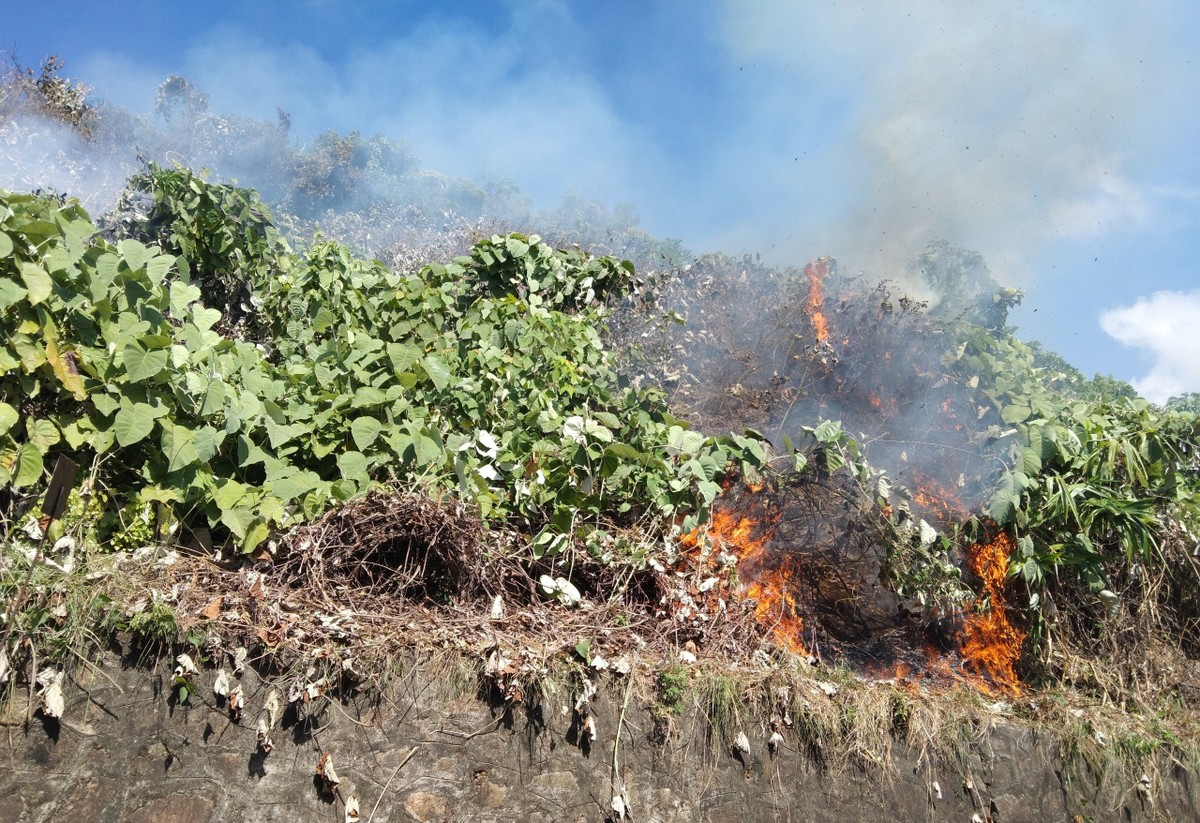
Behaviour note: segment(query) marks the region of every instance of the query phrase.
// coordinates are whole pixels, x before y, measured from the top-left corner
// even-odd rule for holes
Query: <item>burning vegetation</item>
[[[934,308],[898,294],[896,285],[845,276],[825,257],[796,270],[774,271],[751,259],[705,258],[673,277],[649,282],[640,310],[675,312],[688,318],[683,326],[662,325],[627,347],[637,368],[668,390],[672,405],[707,431],[761,432],[795,468],[753,495],[736,483],[716,502],[709,524],[684,538],[683,547],[710,546],[737,558],[737,595],[748,600],[782,646],[813,657],[849,660],[865,671],[900,671],[929,683],[970,682],[984,692],[1011,696],[1062,666],[1049,649],[1094,647],[1097,628],[1065,630],[1062,602],[1069,597],[1072,616],[1102,613],[1096,593],[1117,576],[1139,580],[1138,568],[1164,546],[1148,536],[1149,524],[1091,519],[1058,496],[1044,497],[1032,478],[1075,475],[1074,490],[1112,514],[1114,505],[1130,513],[1169,504],[1178,469],[1194,462],[1196,420],[1175,417],[1157,446],[1163,459],[1141,479],[1145,447],[1102,446],[1094,434],[1077,428],[1090,413],[1073,404],[1092,390],[1080,379],[1056,373],[1056,395],[1047,393],[1033,350],[1021,347],[1003,329],[1006,309],[1020,296],[1000,288],[975,265],[967,278],[953,280],[958,251],[936,243],[916,267],[944,296]],[[1129,607],[1143,619],[1170,613],[1188,647],[1196,648],[1197,613],[1177,598],[1194,587],[1196,560],[1180,558],[1149,596],[1179,604],[1164,611]],[[1103,459],[1111,461],[1106,480],[1139,478],[1122,503],[1098,503],[1115,491],[1077,473]],[[1065,572],[1058,542],[1084,525],[1091,537],[1067,540],[1093,572]],[[1146,418],[1144,408],[1117,399],[1105,412],[1128,426]],[[1155,642],[1174,643],[1160,627]]]
[[[30,565],[43,543],[97,556],[134,545],[133,522],[155,539],[225,550],[220,574],[193,555],[183,562],[170,608],[234,626],[270,650],[287,641],[330,659],[362,629],[380,651],[436,614],[457,616],[428,636],[448,645],[491,635],[496,625],[560,640],[569,635],[621,645],[611,625],[642,626],[636,642],[735,658],[779,652],[931,684],[962,682],[1006,697],[1054,679],[1115,698],[1136,684],[1189,698],[1187,678],[1200,647],[1200,514],[1196,416],[1155,409],[1018,341],[1004,323],[1019,294],[998,287],[975,254],[933,243],[896,282],[846,274],[829,257],[781,271],[753,259],[707,255],[681,268],[659,266],[673,246],[630,229],[604,240],[633,263],[515,233],[478,238],[470,220],[439,247],[383,249],[391,269],[329,241],[295,253],[255,193],[150,166],[100,232],[74,204],[7,193],[0,288],[7,303],[0,330],[0,519],[6,551]],[[54,457],[92,467],[67,536],[31,515]],[[182,580],[245,583],[238,548],[265,567],[233,600]],[[499,656],[492,676],[512,696],[533,656]],[[79,292],[105,304],[118,319],[100,329]],[[11,574],[3,592],[50,613]],[[325,188],[289,184],[323,206]],[[936,303],[909,298],[915,278]],[[333,139],[331,157],[359,153]]]

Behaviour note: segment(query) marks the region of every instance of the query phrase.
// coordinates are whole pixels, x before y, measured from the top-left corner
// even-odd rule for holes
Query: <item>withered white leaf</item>
[[[58,671],[53,668],[47,668],[38,673],[36,681],[40,688],[38,695],[41,705],[41,709],[44,715],[51,718],[61,718],[65,710],[65,703],[62,691],[62,684],[66,673]]]
[[[505,614],[503,597],[500,595],[496,595],[493,601],[490,613],[491,619],[496,620],[502,619]]]
[[[11,668],[6,648],[0,648],[0,686],[7,682],[10,676]]]
[[[749,739],[745,732],[739,732],[735,740],[735,747],[741,754],[749,754],[751,750]]]
[[[316,774],[323,779],[326,784],[331,790],[337,787],[341,781],[334,768],[331,754],[327,751],[323,751],[316,769]]]
[[[627,809],[624,799],[620,794],[613,796],[611,803],[612,809],[616,818],[621,821],[626,817]]]
[[[260,715],[257,728],[256,736],[258,748],[265,754],[270,753],[273,748],[273,742],[269,735],[269,727],[265,716]]]
[[[216,695],[222,697],[228,697],[230,692],[230,675],[228,671],[222,667],[217,673],[214,681],[213,690]]]
[[[508,668],[512,661],[503,655],[499,647],[496,647],[489,655],[485,665],[485,673],[489,675],[494,675]]]
[[[247,649],[243,645],[235,650],[233,657],[233,668],[234,674],[239,676],[243,674],[248,653]]]
[[[594,716],[589,714],[585,719],[583,723],[583,729],[590,742],[594,742],[597,738],[597,731]]]
[[[935,780],[932,783],[931,787],[934,794],[938,800],[943,798],[942,791],[939,782]]]
[[[197,675],[199,673],[195,663],[187,653],[179,655],[176,659],[177,665],[174,672],[175,677],[181,677],[185,678]]]
[[[344,819],[345,823],[354,823],[361,819],[360,805],[356,795],[352,794],[346,799],[345,804]]]
[[[231,689],[228,698],[230,715],[234,722],[239,722],[242,716],[245,706],[242,687],[239,683]]]
[[[775,754],[784,741],[784,737],[778,731],[774,731],[768,741],[768,748],[771,753]]]
[[[596,655],[592,660],[590,664],[591,668],[596,671],[603,671],[609,669],[609,663],[601,655]]]

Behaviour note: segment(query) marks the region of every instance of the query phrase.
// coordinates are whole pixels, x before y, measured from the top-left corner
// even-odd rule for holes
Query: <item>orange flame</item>
[[[798,654],[807,654],[802,642],[803,622],[794,596],[791,592],[790,580],[795,570],[793,557],[775,558],[770,567],[763,567],[768,556],[767,547],[775,528],[769,517],[760,522],[752,514],[743,514],[722,510],[715,510],[708,525],[681,536],[680,542],[683,547],[694,549],[700,546],[706,536],[715,553],[723,551],[733,555],[737,560],[737,569],[742,582],[739,594],[755,602],[754,614],[759,623],[770,624],[776,643]]]
[[[806,265],[805,273],[810,285],[809,297],[807,307],[818,342],[825,342],[829,336],[829,323],[823,312],[824,300],[823,282],[828,273],[828,258],[823,257]]]
[[[1021,690],[1016,668],[1025,634],[1012,624],[1007,615],[1004,587],[1008,566],[1008,559],[1015,547],[1012,536],[1002,533],[993,540],[973,546],[968,557],[968,563],[972,571],[981,578],[989,606],[986,611],[976,611],[967,616],[963,632],[962,655],[978,674],[985,676],[1004,691],[1013,696],[1019,695]]]
[[[868,400],[871,406],[878,412],[885,417],[890,418],[895,416],[897,411],[897,406],[896,401],[893,397],[882,398],[876,390],[872,389],[868,395]]]

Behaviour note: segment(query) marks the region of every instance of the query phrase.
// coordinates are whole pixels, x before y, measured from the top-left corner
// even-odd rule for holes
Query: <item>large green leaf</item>
[[[44,455],[62,439],[58,427],[49,419],[27,419],[26,427],[28,442],[34,445],[40,453]]]
[[[383,428],[381,422],[371,417],[358,417],[351,424],[351,435],[359,451],[366,451],[376,440]]]
[[[31,485],[39,481],[42,475],[43,465],[43,457],[36,447],[29,442],[21,446],[17,453],[14,465],[11,471],[13,488],[20,488]]]
[[[204,426],[197,430],[193,442],[193,446],[196,452],[197,458],[201,463],[207,463],[216,455],[226,436],[225,431],[208,426]]]
[[[186,427],[179,425],[165,427],[162,439],[162,447],[168,460],[168,471],[174,472],[197,463],[199,459],[194,443],[196,432]]]
[[[442,390],[449,384],[452,378],[452,373],[444,361],[440,358],[432,354],[425,356],[422,360],[422,365],[426,373],[437,389]]]
[[[115,416],[112,429],[117,442],[121,447],[128,447],[140,441],[149,435],[153,429],[155,417],[154,410],[150,405],[142,403],[135,404],[120,407]]]
[[[28,294],[28,290],[14,281],[6,277],[0,276],[0,309],[6,309],[24,299]]]
[[[153,283],[160,283],[165,278],[175,264],[175,257],[171,255],[166,255],[160,254],[150,259],[146,264],[146,271]]]
[[[368,464],[366,456],[360,452],[354,451],[345,451],[337,457],[337,462],[342,478],[364,486],[369,481],[368,470]]]
[[[20,276],[28,292],[28,300],[30,304],[36,305],[46,300],[51,294],[53,287],[53,281],[49,274],[42,267],[32,263],[22,262],[19,266]]]
[[[169,304],[171,315],[178,320],[186,319],[190,304],[200,299],[202,293],[198,287],[176,280],[169,286]]]
[[[138,342],[134,341],[127,344],[123,350],[123,358],[127,376],[131,382],[140,382],[156,375],[165,368],[169,357],[169,352],[165,350],[148,350]]]
[[[0,401],[0,434],[7,432],[19,419],[18,411],[6,402]]]

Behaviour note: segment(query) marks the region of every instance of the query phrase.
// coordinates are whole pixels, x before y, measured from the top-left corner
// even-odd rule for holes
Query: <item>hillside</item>
[[[886,737],[913,733],[896,695],[936,717],[981,713],[1056,727],[1096,773],[1138,777],[1152,763],[1194,764],[1200,512],[1197,416],[1151,405],[1111,379],[1088,380],[1005,325],[1019,294],[997,286],[976,254],[938,243],[913,262],[904,282],[922,278],[937,302],[909,297],[904,286],[844,274],[827,258],[788,270],[713,254],[682,263],[679,249],[626,227],[606,238],[634,259],[596,254],[596,238],[556,223],[544,239],[494,223],[453,222],[432,242],[367,259],[347,245],[306,233],[315,213],[275,215],[253,190],[151,162],[130,179],[116,209],[95,220],[69,196],[0,192],[0,587],[5,600],[0,685],[47,719],[62,716],[64,677],[117,651],[174,668],[167,691],[176,706],[214,701],[236,721],[256,715],[260,747],[279,717],[246,697],[228,671],[249,659],[265,684],[292,685],[287,704],[385,691],[402,656],[457,655],[480,690],[508,709],[540,705],[555,677],[571,680],[577,734],[588,735],[595,684],[616,677],[636,678],[664,729],[686,701],[719,714],[749,696],[773,734],[818,739],[826,757],[886,760]],[[891,709],[884,737],[845,717],[878,715],[881,688]],[[831,705],[774,698],[784,686],[797,696],[817,688]],[[737,749],[741,720],[721,730]]]

